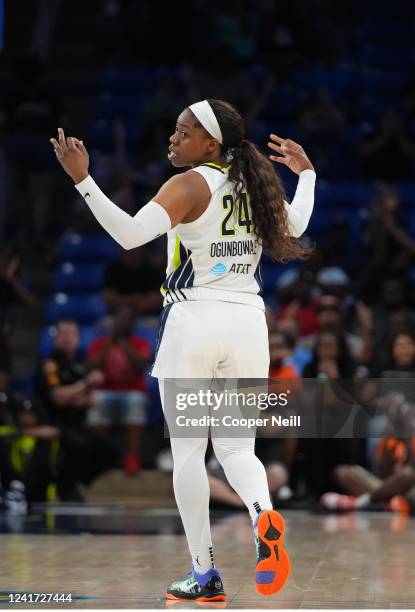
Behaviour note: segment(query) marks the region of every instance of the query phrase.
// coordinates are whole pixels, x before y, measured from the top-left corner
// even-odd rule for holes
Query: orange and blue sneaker
[[[226,595],[224,591],[222,580],[218,570],[214,567],[203,574],[199,574],[193,567],[193,570],[187,574],[184,579],[172,583],[166,593],[166,598],[172,600],[188,600],[202,602],[215,602],[226,601]]]
[[[273,510],[263,510],[258,515],[254,524],[254,530],[257,547],[256,582],[256,591],[263,596],[270,596],[280,591],[287,581],[290,574],[290,563],[288,555],[284,547],[284,534],[285,526],[283,517],[277,512]]]

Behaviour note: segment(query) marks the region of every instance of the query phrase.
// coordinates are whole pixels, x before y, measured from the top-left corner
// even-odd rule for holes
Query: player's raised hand
[[[58,160],[61,165],[70,177],[74,180],[75,184],[79,183],[88,176],[89,160],[89,156],[82,142],[76,138],[72,137],[65,138],[64,132],[62,128],[58,128],[58,140],[51,138],[50,141],[54,148],[55,153]]]
[[[286,165],[292,171],[297,174],[300,174],[303,170],[310,169],[314,171],[314,168],[312,164],[301,146],[293,141],[288,139],[283,139],[274,134],[270,134],[270,138],[272,142],[268,142],[268,147],[277,152],[280,155],[271,155],[269,156],[272,161]]]

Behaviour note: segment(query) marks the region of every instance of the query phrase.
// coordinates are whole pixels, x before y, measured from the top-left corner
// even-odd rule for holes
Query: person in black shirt
[[[103,376],[99,369],[88,372],[79,353],[79,330],[76,321],[62,320],[56,324],[55,348],[49,357],[41,362],[37,377],[37,395],[43,402],[49,423],[57,426],[61,432],[62,460],[60,467],[61,485],[58,489],[61,500],[80,500],[81,497],[75,483],[80,482],[86,485],[90,484],[99,474],[108,469],[119,467],[120,461],[119,453],[108,437],[88,428],[86,424],[86,413],[95,403],[95,386],[102,382]]]
[[[109,265],[105,271],[103,295],[109,309],[112,313],[121,306],[128,306],[133,308],[136,315],[141,317],[158,316],[162,306],[162,297],[160,291],[164,278],[164,271],[153,262],[146,250],[142,248],[122,251],[120,258]]]
[[[12,335],[14,326],[13,306],[19,303],[28,306],[32,306],[36,303],[36,299],[29,289],[26,288],[20,279],[20,259],[16,253],[7,245],[3,245],[0,250],[0,391],[7,391],[10,373],[12,365],[12,353],[10,345],[10,339]]]

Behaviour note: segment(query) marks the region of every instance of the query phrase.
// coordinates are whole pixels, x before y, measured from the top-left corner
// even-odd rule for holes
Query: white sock
[[[211,546],[189,546],[192,557],[192,561],[194,569],[199,573],[202,574],[215,567],[213,549]]]

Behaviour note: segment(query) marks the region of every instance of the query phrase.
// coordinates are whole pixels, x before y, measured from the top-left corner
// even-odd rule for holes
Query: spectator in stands
[[[124,458],[124,468],[127,474],[136,474],[140,468],[140,450],[142,427],[146,421],[146,409],[148,400],[145,376],[145,369],[148,365],[151,355],[151,347],[147,341],[133,335],[133,318],[131,309],[127,306],[122,306],[115,315],[112,333],[109,337],[99,338],[93,342],[88,351],[88,366],[93,370],[97,367],[103,374],[103,380],[99,385],[96,407],[89,412],[89,424],[99,431],[106,431],[109,426],[116,423],[127,426],[127,452]]]
[[[415,143],[401,117],[395,110],[389,108],[380,118],[379,124],[374,126],[372,132],[360,145],[360,157],[363,163],[365,174],[368,178],[387,180],[394,180],[414,175],[415,166]],[[392,149],[394,153],[393,157],[389,154]]]
[[[346,495],[329,492],[322,496],[321,502],[324,508],[334,511],[357,510],[365,508],[371,504],[382,503],[385,509],[408,512],[415,511],[415,437],[409,435],[414,433],[415,421],[413,415],[414,410],[413,393],[409,397],[405,397],[406,386],[398,385],[394,391],[391,389],[375,398],[377,407],[386,409],[386,428],[382,433],[384,438],[377,443],[374,464],[375,474],[359,465],[339,465],[334,469],[334,479]],[[381,376],[389,379],[395,377],[415,377],[415,334],[411,332],[395,334],[390,347],[390,361],[388,366],[393,369],[382,372]]]
[[[281,378],[286,379],[295,379],[299,377],[299,374],[293,357],[295,345],[295,337],[283,332],[275,332],[270,335],[269,341],[270,353],[270,377],[277,379]]]
[[[354,318],[352,322],[352,331],[346,331],[346,322],[341,309],[342,305],[342,301],[336,296],[328,295],[323,295],[318,302],[318,318],[319,332],[335,330],[339,331],[344,330],[347,344],[351,354],[356,362],[360,364],[369,364],[372,354],[372,337],[373,323],[371,310],[361,301],[357,301],[353,304],[354,310]]]
[[[3,486],[4,503],[8,511],[15,514],[25,514],[29,503],[48,500],[48,486],[57,482],[58,478],[57,460],[59,452],[59,431],[56,427],[40,424],[38,412],[32,401],[19,395],[9,396],[3,395],[0,410],[3,414],[0,418],[0,469]]]
[[[54,343],[54,349],[49,357],[41,361],[38,369],[36,385],[38,397],[43,403],[48,423],[57,426],[60,432],[62,449],[62,461],[58,491],[60,499],[64,501],[79,501],[83,499],[77,484],[89,485],[99,474],[106,470],[118,467],[119,463],[118,451],[110,440],[105,436],[88,428],[87,423],[87,413],[96,403],[96,388],[103,380],[103,375],[98,369],[88,371],[83,359],[79,355],[79,328],[74,320],[62,320],[57,322]]]
[[[312,336],[317,330],[317,303],[313,296],[313,286],[309,279],[303,279],[297,271],[289,270],[280,278],[277,287],[277,298],[280,305],[276,318],[277,322],[285,318],[293,318],[298,322],[299,328],[299,334],[301,338]]]
[[[306,108],[299,119],[301,140],[305,142],[315,156],[320,175],[329,177],[338,172],[338,164],[344,161],[341,152],[346,147],[347,125],[346,117],[343,111],[336,107],[331,98],[329,90],[325,87],[320,87],[312,99],[308,100]]]
[[[150,255],[151,251],[145,248],[129,250],[123,250],[119,259],[109,264],[105,272],[103,294],[109,311],[113,313],[122,306],[127,306],[133,309],[135,316],[142,318],[155,317],[159,315],[162,305],[162,300],[160,288],[164,278],[164,272],[153,263]]]
[[[401,322],[412,321],[413,314],[408,313],[408,308],[413,307],[410,301],[409,284],[407,278],[403,277],[385,277],[380,284],[380,293],[379,297],[372,307],[374,330],[374,358],[378,359],[380,353],[384,351],[385,330],[390,330],[391,324],[394,329],[399,327]],[[381,365],[378,360],[377,365],[378,369]]]
[[[303,374],[304,378],[353,378],[356,373],[356,365],[350,354],[344,334],[340,330],[322,331],[317,337],[312,361],[305,367]]]
[[[370,204],[370,214],[362,238],[363,248],[367,254],[366,261],[361,273],[358,284],[358,290],[363,292],[374,301],[377,297],[376,293],[378,289],[378,277],[404,276],[414,260],[415,248],[415,242],[406,230],[401,214],[400,194],[393,186],[384,184],[378,187]]]
[[[294,343],[293,357],[296,369],[300,375],[302,373],[304,368],[311,360],[312,356],[311,349],[308,348],[309,340],[305,340],[305,347],[302,343],[299,337],[299,326],[298,322],[295,318],[287,316],[277,321],[274,320],[272,326],[269,326],[271,331],[281,332],[281,333],[286,334],[292,338]]]
[[[337,466],[343,464],[355,464],[360,462],[362,450],[360,440],[349,438],[332,438],[348,420],[353,403],[352,398],[348,393],[347,380],[353,379],[357,374],[357,367],[350,354],[344,334],[340,330],[323,331],[317,337],[312,360],[304,369],[303,376],[308,379],[317,378],[323,381],[318,387],[306,387],[303,396],[303,402],[309,403],[311,410],[314,406],[316,389],[321,393],[320,397],[322,402],[321,425],[320,438],[301,439],[300,446],[308,460],[304,465],[308,488],[315,494],[321,494],[332,485],[333,469]]]
[[[10,341],[14,326],[13,315],[13,305],[19,303],[28,306],[33,306],[36,302],[35,298],[31,291],[24,285],[20,278],[20,258],[12,249],[4,245],[0,250],[0,390],[7,391],[11,368],[12,356]]]

